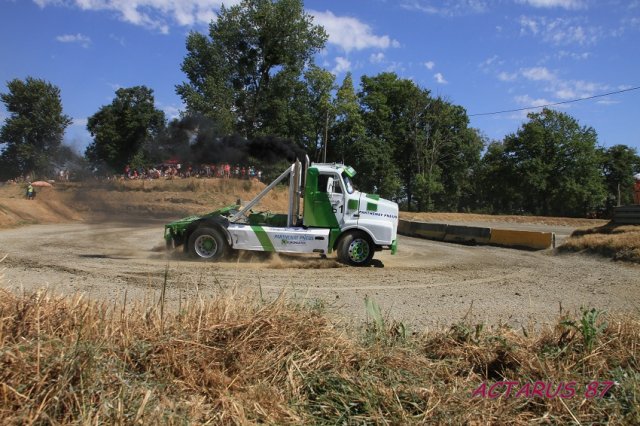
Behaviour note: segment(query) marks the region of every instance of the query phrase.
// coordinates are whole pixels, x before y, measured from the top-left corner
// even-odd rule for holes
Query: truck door
[[[341,180],[338,175],[332,175],[328,177],[327,184],[327,192],[332,208],[332,210],[340,227],[344,226],[345,198],[344,191]]]

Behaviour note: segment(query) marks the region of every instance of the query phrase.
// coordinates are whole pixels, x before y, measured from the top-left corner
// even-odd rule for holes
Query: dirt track
[[[577,310],[582,306],[592,306],[612,312],[637,312],[640,306],[640,267],[577,254],[555,255],[551,252],[530,252],[482,246],[467,246],[400,237],[399,254],[393,257],[386,252],[375,255],[384,266],[363,269],[342,267],[332,259],[304,259],[275,257],[267,260],[243,257],[236,261],[216,264],[188,261],[180,253],[168,254],[163,251],[162,222],[151,223],[38,225],[0,231],[0,258],[7,254],[0,267],[5,269],[4,286],[29,290],[46,285],[56,293],[81,293],[111,302],[124,300],[126,291],[128,300],[158,297],[162,285],[166,266],[169,266],[167,296],[173,306],[178,306],[178,301],[193,300],[197,293],[204,296],[235,286],[241,289],[262,290],[265,297],[273,297],[283,290],[290,296],[316,304],[319,300],[329,309],[349,321],[364,318],[364,295],[372,296],[390,316],[415,328],[438,325],[447,326],[461,319],[474,303],[470,318],[474,321],[505,322],[515,326],[532,321],[545,322],[556,319],[561,302],[564,310]]]

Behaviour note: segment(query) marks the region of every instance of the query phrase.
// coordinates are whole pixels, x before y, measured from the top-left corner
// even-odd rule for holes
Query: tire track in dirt
[[[486,246],[467,246],[401,237],[398,255],[392,256],[387,252],[375,254],[384,267],[354,268],[337,264],[334,258],[275,256],[269,259],[244,253],[234,260],[220,263],[197,262],[187,259],[181,252],[167,253],[157,250],[163,244],[161,223],[136,223],[40,225],[0,231],[0,258],[9,255],[0,265],[6,276],[4,284],[15,288],[36,289],[51,282],[59,292],[79,292],[93,298],[118,302],[127,293],[130,300],[157,296],[164,283],[165,270],[168,266],[167,301],[177,307],[185,298],[204,297],[232,288],[258,293],[269,299],[284,293],[305,303],[320,301],[337,315],[358,320],[365,316],[363,297],[373,297],[392,317],[417,326],[451,323],[462,318],[473,303],[476,320],[494,323],[502,321],[520,325],[531,318],[555,320],[560,301],[567,310],[592,306],[612,312],[636,310],[640,303],[640,267],[577,254],[557,256],[550,252],[526,252]]]

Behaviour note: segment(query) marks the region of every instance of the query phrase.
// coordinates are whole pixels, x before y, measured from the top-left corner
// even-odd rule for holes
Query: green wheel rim
[[[355,263],[361,263],[365,261],[368,257],[370,252],[370,248],[368,242],[361,238],[355,238],[350,244],[348,248],[348,255],[350,260]]]
[[[218,245],[216,241],[212,236],[208,235],[200,235],[196,240],[194,246],[196,252],[200,257],[205,258],[209,258],[213,257],[216,253],[218,249]]]

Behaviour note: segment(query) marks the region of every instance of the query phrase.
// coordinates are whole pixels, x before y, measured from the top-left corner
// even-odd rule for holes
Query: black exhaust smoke
[[[272,136],[263,136],[255,137],[249,140],[239,135],[222,135],[217,125],[206,117],[190,115],[177,122],[171,123],[169,133],[174,140],[172,144],[174,148],[182,147],[182,149],[174,149],[174,154],[183,161],[195,164],[218,163],[223,162],[237,164],[247,164],[251,158],[265,164],[272,164],[284,160],[291,162],[297,158],[303,160],[307,152],[300,146],[291,140]]]

